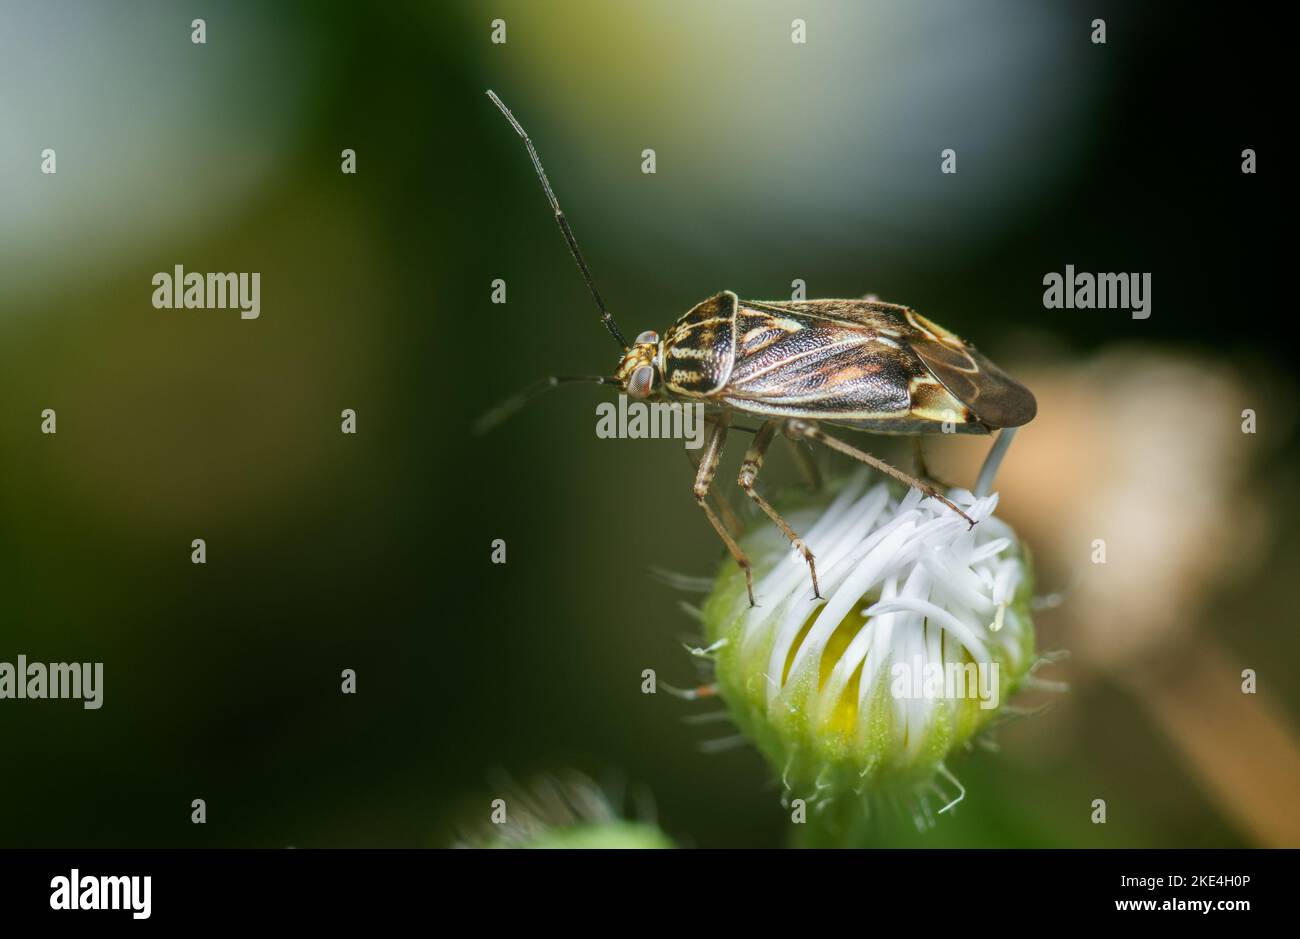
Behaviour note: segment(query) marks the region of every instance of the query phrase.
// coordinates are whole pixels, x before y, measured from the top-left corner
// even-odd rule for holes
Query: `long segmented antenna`
[[[618,378],[599,376],[552,376],[536,382],[497,405],[483,415],[475,422],[474,431],[478,434],[486,433],[502,423],[536,397],[560,385],[580,383],[601,384],[619,386]]]
[[[601,321],[624,350],[628,349],[629,345],[598,292],[588,267],[580,251],[575,238],[550,184],[536,150],[530,138],[512,113],[491,89],[485,93],[504,115],[525,143],[535,169],[554,212],[557,223],[573,257],[601,314]]]

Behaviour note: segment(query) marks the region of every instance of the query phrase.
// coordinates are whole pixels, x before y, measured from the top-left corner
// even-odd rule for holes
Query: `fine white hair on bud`
[[[741,542],[754,563],[756,607],[749,606],[743,578],[733,565],[725,565],[703,610],[703,622],[714,652],[717,687],[742,731],[760,747],[780,775],[788,796],[825,809],[836,803],[858,814],[873,797],[897,798],[906,803],[920,826],[932,819],[930,796],[940,799],[940,813],[960,800],[962,789],[945,765],[946,757],[988,723],[1029,675],[1035,653],[1029,606],[1032,581],[1025,551],[1013,531],[993,514],[999,499],[955,488],[947,495],[978,523],[972,528],[947,506],[912,489],[905,492],[865,471],[837,480],[801,504],[779,500],[778,507],[814,551],[823,599],[815,599],[805,562],[773,526],[757,525]]]

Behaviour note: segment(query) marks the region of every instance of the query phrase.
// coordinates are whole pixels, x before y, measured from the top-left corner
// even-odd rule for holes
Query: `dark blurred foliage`
[[[105,708],[91,713],[70,702],[0,702],[0,843],[7,845],[438,845],[457,813],[487,811],[493,767],[521,775],[563,765],[647,784],[665,830],[688,845],[781,845],[788,825],[769,771],[749,749],[704,756],[695,746],[724,725],[686,725],[687,704],[639,692],[643,668],[676,685],[699,680],[681,645],[693,626],[651,568],[707,575],[721,552],[689,495],[690,467],[672,442],[597,440],[591,430],[599,388],[560,390],[488,437],[473,437],[469,424],[491,403],[542,374],[609,372],[618,352],[599,328],[519,143],[482,93],[496,87],[536,138],[605,295],[629,332],[660,328],[716,289],[779,297],[799,275],[820,295],[878,294],[912,304],[996,354],[1024,361],[1044,349],[1071,359],[1129,340],[1220,357],[1248,373],[1286,371],[1273,220],[1280,211],[1275,59],[1263,15],[1120,3],[1067,6],[1073,32],[1104,15],[1111,40],[1099,50],[1079,40],[1041,74],[1042,89],[1079,91],[1078,119],[1060,128],[1074,161],[1003,218],[954,236],[941,220],[902,227],[869,259],[843,217],[821,238],[816,217],[791,218],[789,230],[710,207],[708,181],[663,168],[650,186],[637,168],[642,139],[606,140],[560,97],[605,95],[605,72],[582,55],[586,43],[637,44],[639,12],[629,3],[626,31],[592,40],[585,5],[283,3],[267,14],[283,24],[274,52],[251,63],[221,21],[236,6],[212,6],[206,55],[231,75],[236,100],[275,102],[283,80],[309,57],[314,80],[290,110],[289,146],[271,173],[217,220],[140,243],[126,262],[86,274],[81,254],[58,260],[66,274],[0,313],[0,658],[105,662]],[[1071,693],[1071,744],[1035,760],[974,753],[955,767],[971,794],[959,813],[920,837],[901,820],[882,821],[882,845],[1232,845],[1242,841],[1124,696],[1102,681]],[[179,262],[192,270],[262,271],[262,319],[252,324],[220,311],[153,311],[148,277]],[[1118,313],[1042,310],[1042,276],[1069,263],[1084,271],[1152,271],[1155,315],[1139,324]],[[996,117],[1009,105],[1001,89],[962,88],[966,109]],[[1116,824],[1092,826],[1082,808],[1100,791],[1123,804]],[[616,102],[629,124],[663,103],[649,74],[641,98]],[[694,189],[695,212],[668,218],[658,187]],[[617,194],[591,188],[593,162],[623,160]],[[781,33],[795,11],[736,6],[733,17],[773,16]],[[165,166],[173,126],[139,140]],[[1013,55],[1017,10],[998,6],[995,14]],[[924,143],[926,185],[940,185],[936,144]],[[652,55],[666,74],[687,67],[667,44]],[[58,437],[37,434],[41,408],[58,408]],[[511,23],[506,49],[487,42],[494,15]],[[1260,175],[1237,172],[1244,146],[1260,152]],[[819,148],[800,149],[800,173],[820,174]],[[358,175],[339,174],[340,148],[358,151]],[[357,669],[359,694],[339,694],[340,669]],[[359,435],[340,435],[338,413],[356,408]],[[509,304],[489,303],[492,278],[508,280]],[[189,563],[193,537],[208,540],[207,566]],[[773,460],[772,484],[795,478],[783,455]],[[488,563],[493,538],[508,542],[508,564]],[[207,800],[208,824],[190,824],[191,799]],[[61,153],[60,180],[91,159]],[[972,154],[958,178],[976,187],[980,156]],[[727,141],[740,161],[764,140]],[[718,478],[729,485],[740,457],[734,446]],[[51,42],[49,67],[76,70]],[[160,16],[159,10],[123,4],[121,16]],[[720,33],[718,68],[738,54]],[[43,142],[21,141],[25,171]],[[119,49],[123,70],[149,48]],[[871,133],[907,134],[907,121]]]

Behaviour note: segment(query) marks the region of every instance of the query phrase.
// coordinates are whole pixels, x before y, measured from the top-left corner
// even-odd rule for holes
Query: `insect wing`
[[[1037,408],[1034,395],[968,344],[956,348],[950,343],[918,336],[909,342],[910,347],[930,372],[955,398],[963,403],[984,423],[1001,428],[1022,426],[1034,418]]]
[[[910,376],[905,357],[860,329],[816,323],[776,337],[777,330],[768,325],[751,327],[750,336],[761,329],[762,344],[753,341],[747,349],[743,332],[736,360],[725,392],[727,397],[795,409],[803,413],[852,414],[862,417],[881,417],[906,413],[910,403],[908,388]]]
[[[862,300],[820,300],[797,302],[744,301],[739,313],[737,358],[727,393],[734,406],[761,413],[822,417],[884,431],[909,432],[929,423],[954,423],[959,430],[986,432],[989,427],[1018,427],[1036,416],[1034,395],[973,348],[954,335],[902,305]]]

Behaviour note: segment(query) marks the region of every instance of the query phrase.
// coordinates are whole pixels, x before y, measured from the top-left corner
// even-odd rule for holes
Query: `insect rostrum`
[[[733,413],[762,418],[737,480],[746,494],[781,530],[808,562],[815,595],[819,595],[814,556],[798,535],[755,489],[765,453],[778,430],[791,440],[816,442],[874,467],[939,500],[974,524],[960,509],[930,485],[823,431],[821,423],[880,434],[985,433],[1026,424],[1037,414],[1033,395],[963,340],[905,306],[871,300],[747,301],[726,290],[695,305],[661,337],[654,331],[641,332],[629,345],[602,301],[530,138],[495,93],[487,93],[524,140],[562,233],[596,303],[604,323],[624,351],[613,377],[547,379],[536,391],[570,380],[616,384],[629,396],[705,403],[709,429],[692,488],[697,501],[745,575],[753,604],[751,564],[708,499]],[[497,418],[532,396],[527,394],[510,402]]]

